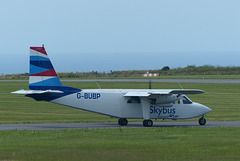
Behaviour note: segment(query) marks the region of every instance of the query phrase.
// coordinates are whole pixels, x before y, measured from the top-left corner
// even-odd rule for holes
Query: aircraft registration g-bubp
[[[201,90],[168,89],[164,90],[160,89],[78,89],[62,85],[45,50],[44,46],[40,47],[30,47],[30,62],[29,85],[29,90],[19,90],[11,93],[20,94],[25,94],[25,96],[30,97],[38,101],[46,101],[67,106],[101,114],[112,117],[119,118],[118,123],[120,125],[128,125],[128,119],[144,119],[143,126],[149,127],[153,125],[152,119],[186,119],[200,117],[199,122],[200,125],[205,125],[206,121],[204,117],[207,112],[213,111],[209,108],[199,103],[192,102],[185,94],[200,94],[205,92]]]

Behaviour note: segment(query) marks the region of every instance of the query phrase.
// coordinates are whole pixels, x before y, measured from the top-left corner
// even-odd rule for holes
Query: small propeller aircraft
[[[201,90],[168,89],[167,90],[157,89],[78,89],[62,85],[56,73],[43,45],[42,47],[30,47],[30,62],[29,85],[30,90],[19,90],[11,93],[20,94],[25,94],[26,97],[30,97],[38,101],[46,101],[67,106],[101,114],[112,117],[119,118],[118,123],[120,125],[128,125],[128,119],[144,119],[143,126],[150,127],[154,124],[151,119],[186,119],[200,117],[199,122],[200,126],[206,124],[205,114],[213,110],[199,103],[192,102],[185,94],[200,94],[205,92]]]

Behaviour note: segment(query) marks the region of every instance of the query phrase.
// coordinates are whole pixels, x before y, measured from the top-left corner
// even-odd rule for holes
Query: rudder
[[[42,47],[30,47],[30,63],[29,82],[29,88],[33,90],[41,90],[56,89],[60,89],[58,88],[63,86],[62,85],[58,77],[50,60],[43,45]]]

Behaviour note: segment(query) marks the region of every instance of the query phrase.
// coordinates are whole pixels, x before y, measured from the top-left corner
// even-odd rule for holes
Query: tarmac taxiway
[[[92,129],[96,129],[115,128],[119,128],[120,126],[116,123],[118,122],[107,122],[105,123],[40,123],[34,124],[30,123],[24,124],[0,124],[0,131],[11,130],[51,130],[70,129],[87,129],[85,128]],[[240,127],[240,121],[207,121],[206,125],[202,126],[199,125],[197,121],[192,121],[182,122],[173,121],[175,122],[154,122],[152,127],[143,127],[142,122],[131,122],[126,126],[121,126],[121,127],[128,128],[149,128],[156,127],[154,128],[169,127],[202,127],[206,128],[217,127]]]

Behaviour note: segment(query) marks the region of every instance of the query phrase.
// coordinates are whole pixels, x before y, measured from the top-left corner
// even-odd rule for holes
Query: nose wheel
[[[199,122],[199,125],[205,125],[206,123],[206,119],[204,117],[204,116],[200,118],[198,122]]]

